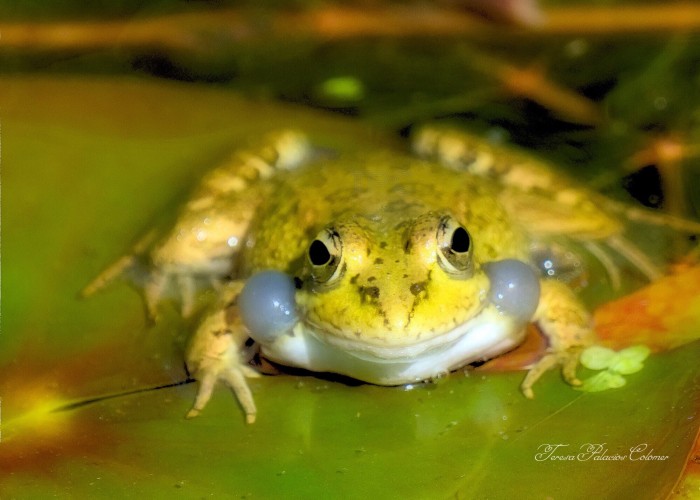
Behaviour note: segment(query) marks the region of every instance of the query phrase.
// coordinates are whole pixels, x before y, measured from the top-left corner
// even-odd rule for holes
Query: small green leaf
[[[613,371],[622,375],[626,375],[638,372],[643,368],[643,362],[648,356],[650,352],[649,348],[643,345],[638,345],[622,350],[618,354],[609,365],[609,370]]]
[[[586,348],[582,353],[580,359],[581,364],[585,367],[594,370],[601,370],[609,367],[615,360],[618,354],[611,349],[596,345]]]
[[[583,385],[579,389],[585,392],[598,392],[623,387],[626,383],[625,378],[618,374],[608,370],[599,373],[583,381]]]
[[[619,351],[619,355],[624,358],[631,361],[637,360],[635,361],[643,362],[649,355],[651,351],[650,348],[645,345],[635,345]]]
[[[631,361],[620,358],[608,369],[612,372],[617,373],[621,375],[627,375],[635,373],[639,371],[643,368],[643,363],[639,361]]]

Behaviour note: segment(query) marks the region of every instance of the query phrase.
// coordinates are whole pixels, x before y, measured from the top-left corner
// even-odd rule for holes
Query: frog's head
[[[356,221],[339,221],[322,229],[308,247],[306,268],[303,277],[304,285],[297,299],[306,321],[315,328],[324,331],[332,342],[351,343],[360,342],[381,348],[411,345],[438,336],[467,321],[484,306],[489,286],[487,277],[474,257],[474,251],[469,232],[450,215],[431,212],[406,221],[400,221],[396,227],[385,227],[394,224],[394,220]]]
[[[281,273],[268,272],[252,276],[240,299],[243,318],[254,339],[260,342],[264,353],[278,361],[319,371],[334,371],[376,383],[396,383],[422,378],[446,371],[465,358],[465,349],[474,351],[475,359],[488,357],[488,349],[501,349],[504,341],[510,340],[514,329],[520,334],[523,325],[534,313],[539,292],[537,279],[527,266],[512,260],[495,263],[481,262],[477,246],[467,228],[449,213],[429,212],[410,218],[388,218],[338,220],[322,229],[308,245],[304,269],[294,284]],[[262,308],[259,299],[251,300],[253,294],[275,305],[271,310]],[[255,284],[262,280],[273,280],[275,284]],[[464,336],[473,337],[465,347]],[[415,374],[417,364],[426,365]],[[268,301],[267,293],[275,296]],[[437,353],[441,361],[433,360]]]

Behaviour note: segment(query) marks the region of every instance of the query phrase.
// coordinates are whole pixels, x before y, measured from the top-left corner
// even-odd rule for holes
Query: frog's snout
[[[503,313],[514,318],[518,322],[525,323],[531,320],[538,306],[540,295],[540,282],[535,272],[529,265],[514,259],[505,259],[505,260],[487,263],[484,268],[489,277],[491,284],[489,295],[490,300]]]
[[[295,294],[295,286],[291,277],[279,271],[262,271],[251,276],[247,281],[239,297],[239,304],[242,320],[254,340],[263,344],[268,344],[272,342],[278,337],[291,329],[297,321],[298,317],[296,309]]]

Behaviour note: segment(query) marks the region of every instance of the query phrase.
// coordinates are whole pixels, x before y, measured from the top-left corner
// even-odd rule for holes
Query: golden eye
[[[342,256],[342,245],[339,233],[330,227],[321,231],[308,247],[307,254],[307,258],[310,269],[310,273],[314,281],[318,283],[327,283],[337,278],[340,273],[338,271]]]
[[[437,232],[437,248],[438,261],[445,272],[460,277],[470,277],[472,274],[472,263],[473,245],[468,231],[451,216],[445,216],[440,219]]]

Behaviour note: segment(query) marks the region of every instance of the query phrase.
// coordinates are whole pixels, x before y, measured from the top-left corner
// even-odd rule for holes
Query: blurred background
[[[441,0],[433,2],[406,0],[279,0],[266,2],[234,0],[127,0],[84,3],[74,0],[56,2],[0,1],[0,73],[127,74],[229,87],[251,97],[289,101],[362,118],[401,131],[415,122],[448,116],[462,119],[470,128],[534,149],[555,160],[581,166],[579,174],[603,188],[620,180],[642,204],[693,217],[700,205],[697,166],[700,114],[700,42],[700,4],[694,2],[587,0]]]

